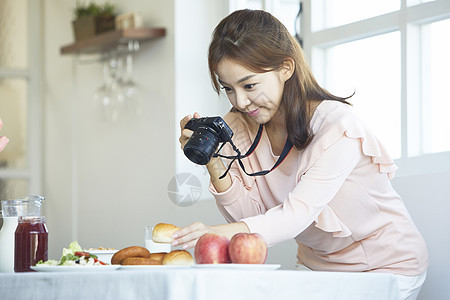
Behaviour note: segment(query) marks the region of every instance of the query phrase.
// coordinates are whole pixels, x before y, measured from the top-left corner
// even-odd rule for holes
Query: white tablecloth
[[[389,274],[324,272],[317,272],[278,270],[257,271],[246,270],[200,269],[191,268],[187,269],[148,270],[142,271],[115,270],[106,272],[42,273],[37,272],[12,274],[0,273],[0,299],[4,300],[37,299],[78,299],[159,299],[182,300],[186,299],[205,300],[227,299],[264,300],[291,299],[360,300],[388,300],[399,299],[398,283],[395,277]]]

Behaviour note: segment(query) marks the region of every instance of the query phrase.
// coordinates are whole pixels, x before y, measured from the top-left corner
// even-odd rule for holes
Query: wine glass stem
[[[127,77],[127,81],[131,81],[133,68],[133,58],[132,54],[128,54],[126,60]]]

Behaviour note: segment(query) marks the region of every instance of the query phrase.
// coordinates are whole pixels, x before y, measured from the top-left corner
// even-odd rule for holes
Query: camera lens
[[[184,152],[187,157],[193,162],[200,165],[204,165],[209,162],[213,154],[217,148],[219,143],[219,137],[217,133],[211,128],[206,126],[199,126],[194,132],[191,137],[186,144],[184,148]]]

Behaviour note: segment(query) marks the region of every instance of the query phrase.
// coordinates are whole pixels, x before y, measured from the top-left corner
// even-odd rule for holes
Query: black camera
[[[205,117],[196,119],[192,119],[186,124],[185,128],[194,131],[191,137],[186,144],[183,150],[186,156],[193,162],[200,165],[204,165],[208,163],[221,142],[225,143],[230,141],[233,134],[233,132],[221,117],[217,116],[215,117]]]

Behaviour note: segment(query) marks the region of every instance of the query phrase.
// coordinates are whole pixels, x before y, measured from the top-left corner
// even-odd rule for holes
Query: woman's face
[[[256,73],[231,60],[225,58],[218,64],[217,71],[218,79],[226,93],[233,107],[246,114],[258,124],[264,124],[270,121],[279,111],[285,81],[293,74],[288,72],[284,67],[279,70],[262,73]]]

